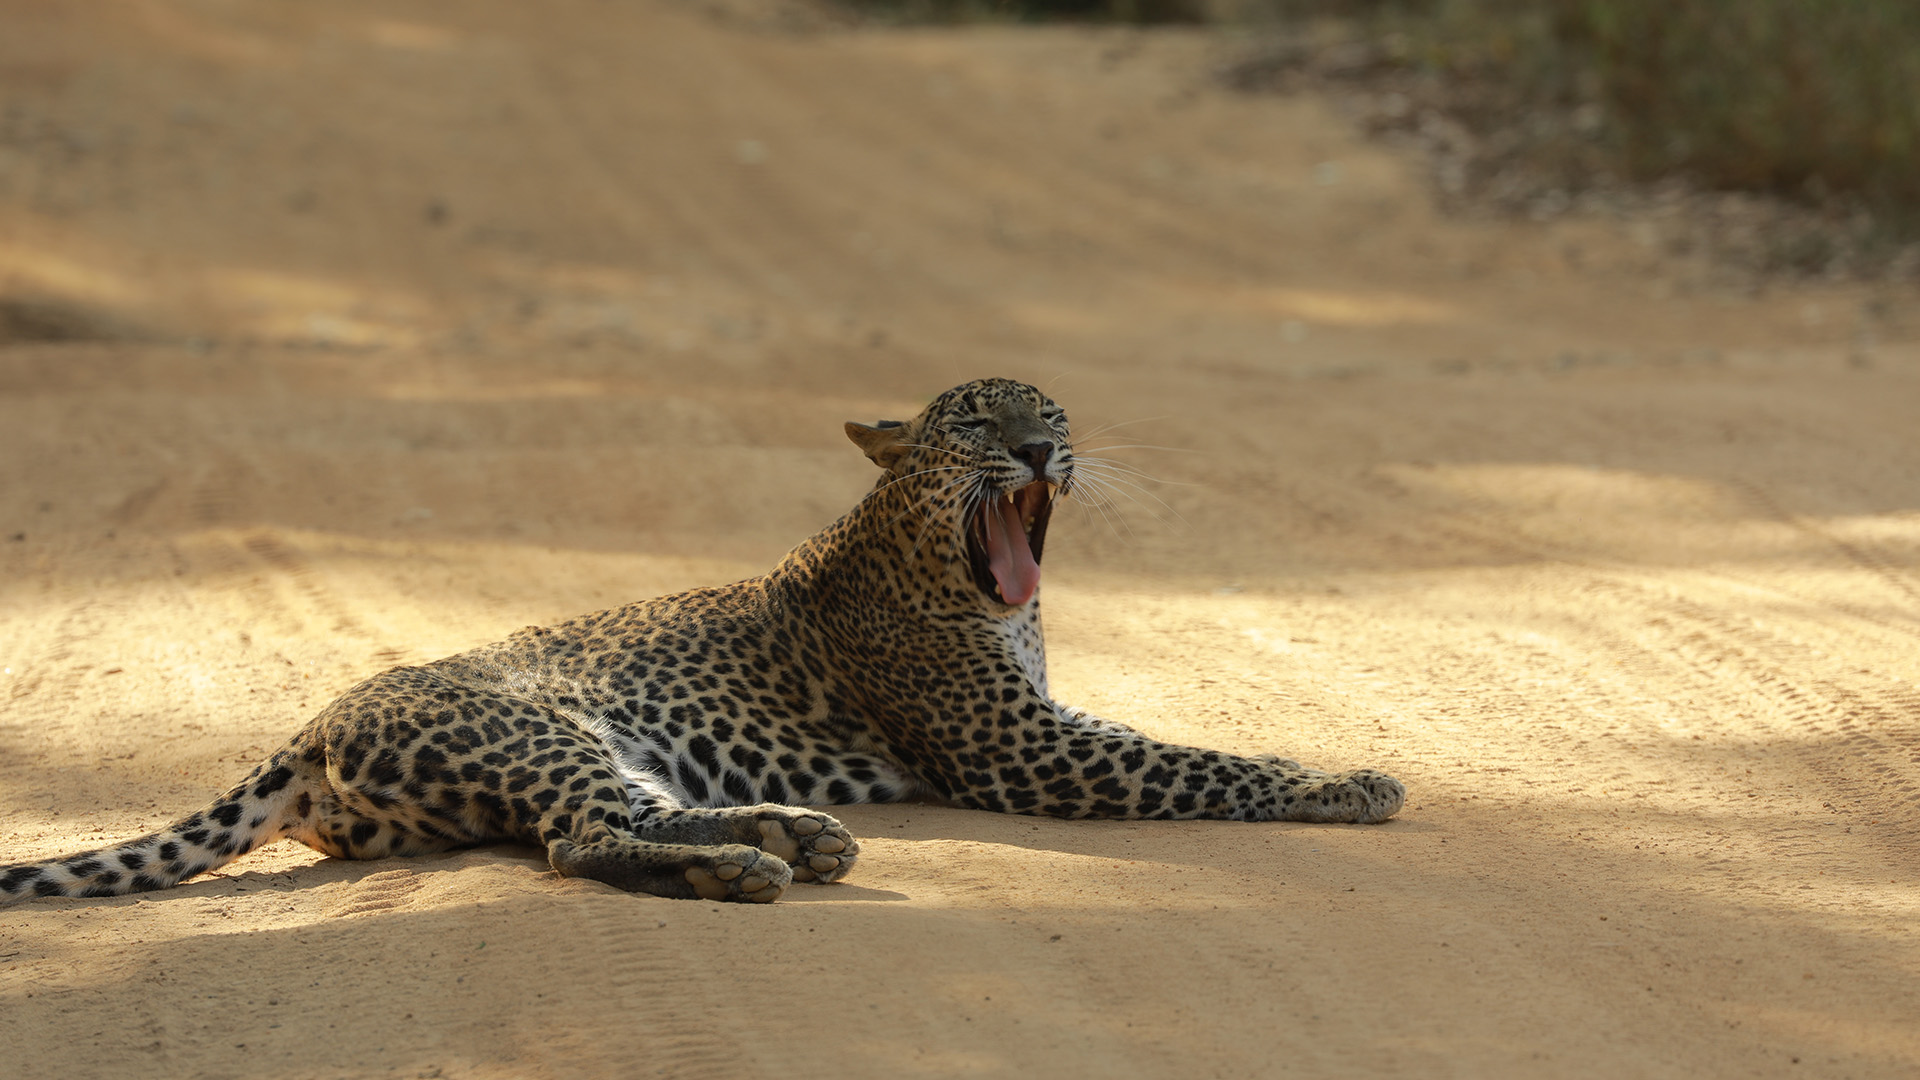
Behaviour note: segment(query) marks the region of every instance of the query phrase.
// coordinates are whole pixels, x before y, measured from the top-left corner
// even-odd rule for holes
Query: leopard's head
[[[1007,379],[984,379],[944,392],[913,420],[846,424],[847,435],[885,472],[875,492],[894,492],[912,505],[908,516],[918,528],[932,522],[956,538],[951,550],[964,550],[967,572],[987,602],[1018,608],[1034,599],[1054,497],[1071,489],[1074,465],[1066,412],[1034,387]]]

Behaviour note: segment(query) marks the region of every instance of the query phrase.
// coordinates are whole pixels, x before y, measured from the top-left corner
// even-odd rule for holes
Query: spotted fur
[[[365,860],[509,840],[541,845],[556,871],[663,896],[769,901],[794,881],[834,882],[852,868],[859,846],[830,815],[798,807],[932,797],[983,810],[1052,816],[1381,822],[1402,806],[1402,785],[1370,769],[1330,775],[1273,756],[1251,758],[1166,744],[1051,699],[1037,599],[1019,581],[1021,529],[1035,582],[1054,496],[1073,492],[1076,466],[1065,412],[1030,385],[988,379],[949,390],[908,423],[847,424],[847,433],[884,472],[874,488],[848,515],[798,547],[765,577],[646,601],[511,635],[505,641],[435,662],[379,673],[333,701],[286,745],[210,805],[145,838],[61,859],[0,868],[0,901],[37,896],[106,896],[168,887],[285,836],[331,855]]]

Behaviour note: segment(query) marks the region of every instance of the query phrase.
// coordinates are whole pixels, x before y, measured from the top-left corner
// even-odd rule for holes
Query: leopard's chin
[[[1054,496],[1052,484],[1037,480],[1020,489],[985,501],[967,524],[967,540],[970,568],[975,584],[989,601],[1014,608],[1028,603],[1037,592],[1041,559]]]

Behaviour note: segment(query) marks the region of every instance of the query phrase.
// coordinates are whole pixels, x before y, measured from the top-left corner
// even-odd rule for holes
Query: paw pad
[[[693,866],[686,869],[683,876],[701,899],[720,901],[771,902],[780,896],[791,875],[784,872],[775,873],[773,867],[762,865],[768,860],[756,859],[753,867],[730,859],[720,859],[709,867]]]
[[[785,807],[767,807],[757,823],[761,838],[759,848],[791,865],[794,881],[822,883],[837,880],[849,871],[860,846],[835,819],[814,812]]]

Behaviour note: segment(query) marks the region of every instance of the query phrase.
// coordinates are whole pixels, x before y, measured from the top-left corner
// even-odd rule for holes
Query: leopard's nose
[[[1047,466],[1055,447],[1052,441],[1036,441],[1022,445],[1014,451],[1017,456],[1029,464],[1036,479],[1044,479]]]

